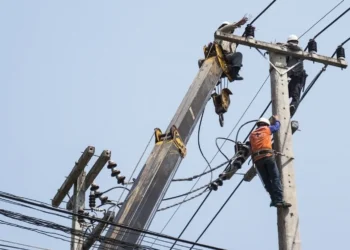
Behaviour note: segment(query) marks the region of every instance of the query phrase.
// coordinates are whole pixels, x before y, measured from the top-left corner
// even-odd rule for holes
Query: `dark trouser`
[[[235,52],[231,53],[225,54],[225,57],[228,64],[229,64],[230,72],[232,75],[233,76],[237,75],[240,69],[243,65],[242,64],[243,57],[242,53],[238,52]]]
[[[241,52],[235,52],[231,53],[225,54],[226,59],[229,64],[234,67],[240,67],[238,68],[242,67],[242,64],[243,56]]]
[[[272,202],[276,203],[277,202],[282,202],[283,200],[283,193],[280,176],[279,170],[276,163],[275,159],[272,155],[271,157],[267,157],[260,159],[255,162],[255,165],[258,171],[265,186],[265,188],[270,195]]]
[[[299,104],[301,92],[303,87],[303,77],[299,76],[290,76],[291,79],[288,86],[289,94],[289,99],[291,96],[292,100],[290,106],[294,105],[294,111],[292,115],[293,115],[297,108]]]

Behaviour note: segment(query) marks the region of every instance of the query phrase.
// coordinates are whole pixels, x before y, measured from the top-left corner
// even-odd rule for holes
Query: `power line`
[[[307,33],[315,26],[320,22],[329,14],[335,9],[342,3],[345,1],[343,0],[340,2],[328,12],[314,24],[307,30],[301,35],[300,34],[299,39],[301,39],[301,37],[302,37]]]
[[[51,249],[39,247],[30,245],[24,244],[18,242],[14,242],[6,240],[0,239],[1,242],[3,242],[17,245],[24,246],[36,249],[43,250],[49,250]]]
[[[226,200],[224,203],[215,215],[206,227],[202,232],[198,238],[197,238],[195,242],[197,243],[199,240],[210,226],[212,223],[220,213],[222,210],[226,205],[231,198],[235,193],[238,188],[239,188],[242,183],[243,183],[244,179],[242,178],[238,185],[235,188],[230,195]],[[189,249],[193,249],[193,248],[194,244],[193,246]]]
[[[80,217],[86,219],[93,220],[97,222],[107,223],[106,224],[133,231],[137,232],[151,235],[172,240],[176,240],[182,242],[182,243],[193,244],[193,242],[188,240],[178,239],[178,238],[167,235],[162,234],[150,231],[131,227],[107,221],[102,220],[102,219],[90,217],[83,214],[79,214],[72,212],[64,210],[59,209],[54,207],[51,207],[25,200],[19,198],[13,195],[4,193],[0,191],[0,197],[1,197],[25,203],[31,205],[36,206],[50,210],[63,213],[66,214]],[[195,244],[195,245],[208,248],[211,249],[222,249],[216,247],[203,244]]]

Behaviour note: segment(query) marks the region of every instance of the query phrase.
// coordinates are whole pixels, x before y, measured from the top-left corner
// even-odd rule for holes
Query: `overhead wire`
[[[315,23],[301,35],[300,34],[299,39],[305,35],[307,33],[320,22],[334,10],[342,3],[345,1],[343,0],[341,1],[328,12]]]
[[[218,214],[219,214],[222,209],[227,203],[232,196],[239,187],[243,181],[243,178],[242,180],[239,184],[234,190],[227,200],[225,202],[222,207],[219,211],[219,212],[215,215],[214,220]],[[340,20],[338,19],[346,13],[345,11],[342,15],[335,20],[329,25],[316,35],[318,36],[333,24],[336,22],[334,21]],[[271,105],[272,101],[271,100],[265,109],[260,117],[262,117],[269,107]],[[244,141],[245,142],[248,138],[250,133],[249,133]],[[266,82],[269,77],[270,76],[268,76],[265,81]],[[197,213],[199,209],[197,209],[195,213],[195,214]],[[199,238],[203,235],[201,235],[196,242],[198,242]],[[209,226],[204,230],[208,230],[206,229],[211,225],[207,225]],[[253,130],[255,126],[255,124],[252,129]],[[237,138],[236,136],[236,140],[237,142]],[[228,138],[230,136],[229,134]],[[201,203],[201,205],[200,208],[202,205]],[[191,220],[193,219],[192,217]],[[188,226],[187,224],[186,227]],[[209,197],[209,194],[208,195]]]
[[[203,118],[205,111],[205,107],[204,107],[200,120],[198,128],[197,138],[198,146],[200,152],[203,158],[206,162],[208,167],[210,168],[208,169],[212,170],[210,163],[205,156],[202,150],[200,140],[200,134],[202,123]],[[210,171],[211,175],[210,181],[214,180],[213,179],[213,175],[212,171],[211,172]]]
[[[3,242],[17,245],[24,246],[40,250],[51,250],[47,248],[37,247],[39,246],[34,246],[26,244],[24,244],[17,242],[10,241],[6,240],[0,239],[1,242]]]
[[[29,205],[36,206],[50,210],[63,213],[63,214],[67,214],[75,216],[78,216],[85,219],[92,219],[97,222],[107,223],[106,224],[133,231],[147,234],[164,238],[172,240],[177,240],[183,243],[189,244],[193,244],[193,242],[188,240],[178,239],[174,237],[167,235],[154,232],[147,230],[140,229],[127,226],[126,225],[118,224],[108,221],[97,218],[92,218],[83,214],[79,214],[72,212],[64,210],[59,209],[54,207],[51,207],[25,200],[19,198],[14,195],[5,193],[0,191],[0,197],[6,198],[10,200],[13,200],[22,202]],[[198,246],[205,247],[211,249],[221,249],[219,248],[203,244],[195,244]]]

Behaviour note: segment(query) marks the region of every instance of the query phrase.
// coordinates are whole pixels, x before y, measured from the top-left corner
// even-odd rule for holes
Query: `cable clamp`
[[[186,147],[180,135],[178,130],[175,125],[173,125],[170,130],[170,132],[163,134],[161,130],[159,128],[155,128],[155,144],[158,145],[162,144],[164,142],[172,142],[177,147],[182,158],[186,157],[187,151]]]

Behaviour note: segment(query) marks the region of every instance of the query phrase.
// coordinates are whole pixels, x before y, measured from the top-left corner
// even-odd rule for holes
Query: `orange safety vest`
[[[262,127],[258,128],[251,133],[249,138],[250,142],[251,149],[252,155],[260,151],[265,150],[272,150],[271,133],[270,129],[267,125]],[[271,153],[263,153],[265,154],[260,154],[253,157],[253,161],[256,161],[262,158],[274,155]]]

